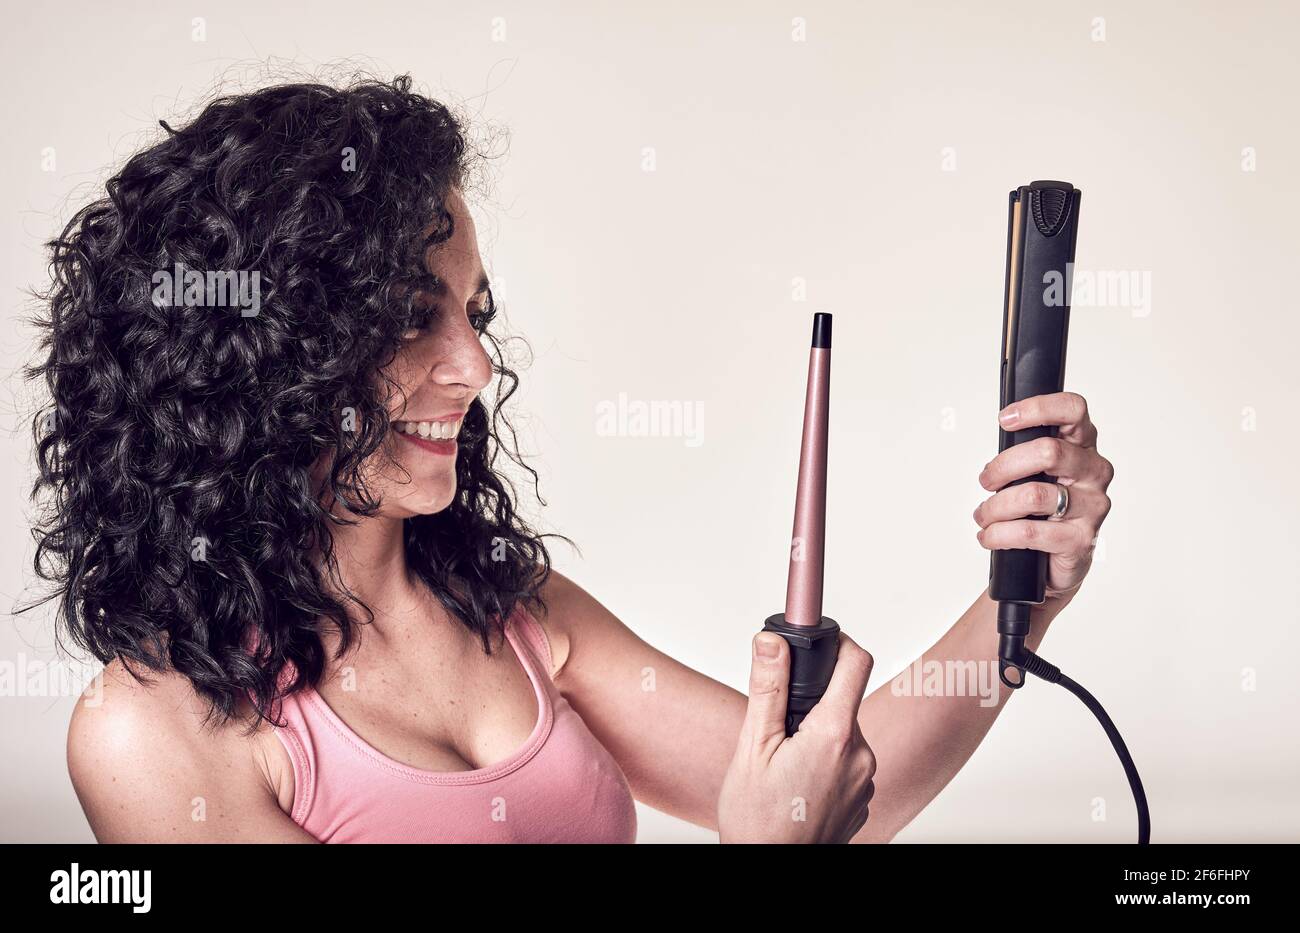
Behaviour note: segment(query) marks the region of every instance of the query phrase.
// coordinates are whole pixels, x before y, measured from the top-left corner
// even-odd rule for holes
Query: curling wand
[[[794,735],[808,712],[816,705],[828,687],[837,658],[839,626],[835,621],[822,615],[824,565],[832,314],[816,313],[813,324],[785,611],[768,617],[762,629],[780,634],[790,646],[791,661],[786,720],[786,736]]]

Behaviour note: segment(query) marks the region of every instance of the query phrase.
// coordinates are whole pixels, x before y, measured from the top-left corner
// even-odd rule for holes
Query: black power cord
[[[1004,602],[999,604],[999,630],[1002,634],[1000,645],[999,675],[1002,682],[1013,690],[1023,686],[1025,672],[1064,687],[1080,699],[1097,718],[1111,742],[1121,762],[1131,789],[1138,815],[1138,844],[1147,845],[1150,839],[1150,816],[1146,797],[1140,776],[1124,741],[1115,725],[1098,700],[1082,686],[1063,673],[1059,668],[1035,654],[1024,646],[1024,635],[1015,630],[1028,627],[1029,607],[1023,604]],[[1019,681],[1011,681],[1006,675],[1007,667],[1013,667],[1021,672]]]

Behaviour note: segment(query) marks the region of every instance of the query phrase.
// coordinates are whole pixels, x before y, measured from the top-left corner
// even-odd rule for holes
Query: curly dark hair
[[[208,704],[208,718],[228,722],[246,697],[260,720],[274,721],[277,697],[320,681],[327,660],[320,636],[322,621],[338,626],[340,658],[374,613],[339,580],[331,526],[373,515],[382,505],[363,482],[362,463],[384,446],[392,382],[375,376],[393,360],[403,333],[429,314],[415,296],[439,284],[425,266],[427,251],[451,237],[450,190],[462,187],[476,157],[460,122],[445,105],[412,91],[409,75],[386,82],[364,77],[340,87],[296,82],[214,99],[193,121],[132,156],[106,184],[106,196],[84,207],[49,244],[52,285],[40,293],[41,360],[24,368],[29,379],[41,380],[50,395],[33,420],[38,471],[35,572],[56,587],[32,606],[59,599],[60,632],[104,663],[118,658],[185,675]],[[490,303],[478,327],[494,348],[493,372],[503,378],[492,413],[477,397],[462,422],[455,501],[442,512],[404,520],[407,563],[456,619],[480,636],[485,651],[519,601],[544,608],[540,593],[552,565],[542,538],[514,511],[512,483],[493,469],[499,450],[530,472],[539,502],[538,474],[524,463],[502,408],[519,384],[486,326],[496,307]],[[185,306],[181,293],[159,300],[156,275],[171,270],[258,270],[261,306],[252,317],[227,308]],[[310,470],[323,455],[333,466],[317,485]],[[514,448],[500,442],[499,423],[509,428]]]

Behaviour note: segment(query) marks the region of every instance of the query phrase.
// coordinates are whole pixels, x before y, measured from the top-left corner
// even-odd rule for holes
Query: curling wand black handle
[[[815,627],[789,624],[784,613],[777,613],[766,619],[763,629],[780,635],[789,643],[791,660],[789,690],[787,699],[786,736],[793,736],[804,719],[825,693],[831,680],[837,659],[840,627],[833,619],[823,616]]]

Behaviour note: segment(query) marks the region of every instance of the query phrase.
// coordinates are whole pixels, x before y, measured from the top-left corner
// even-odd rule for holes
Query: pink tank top
[[[344,843],[634,843],[638,824],[629,785],[621,769],[552,682],[550,649],[543,629],[520,604],[505,624],[506,637],[533,684],[540,714],[531,735],[515,753],[488,768],[460,772],[432,772],[410,767],[384,755],[353,732],[311,687],[282,698],[280,708],[287,727],[275,729],[291,758],[295,782],[291,818],[318,841]]]

